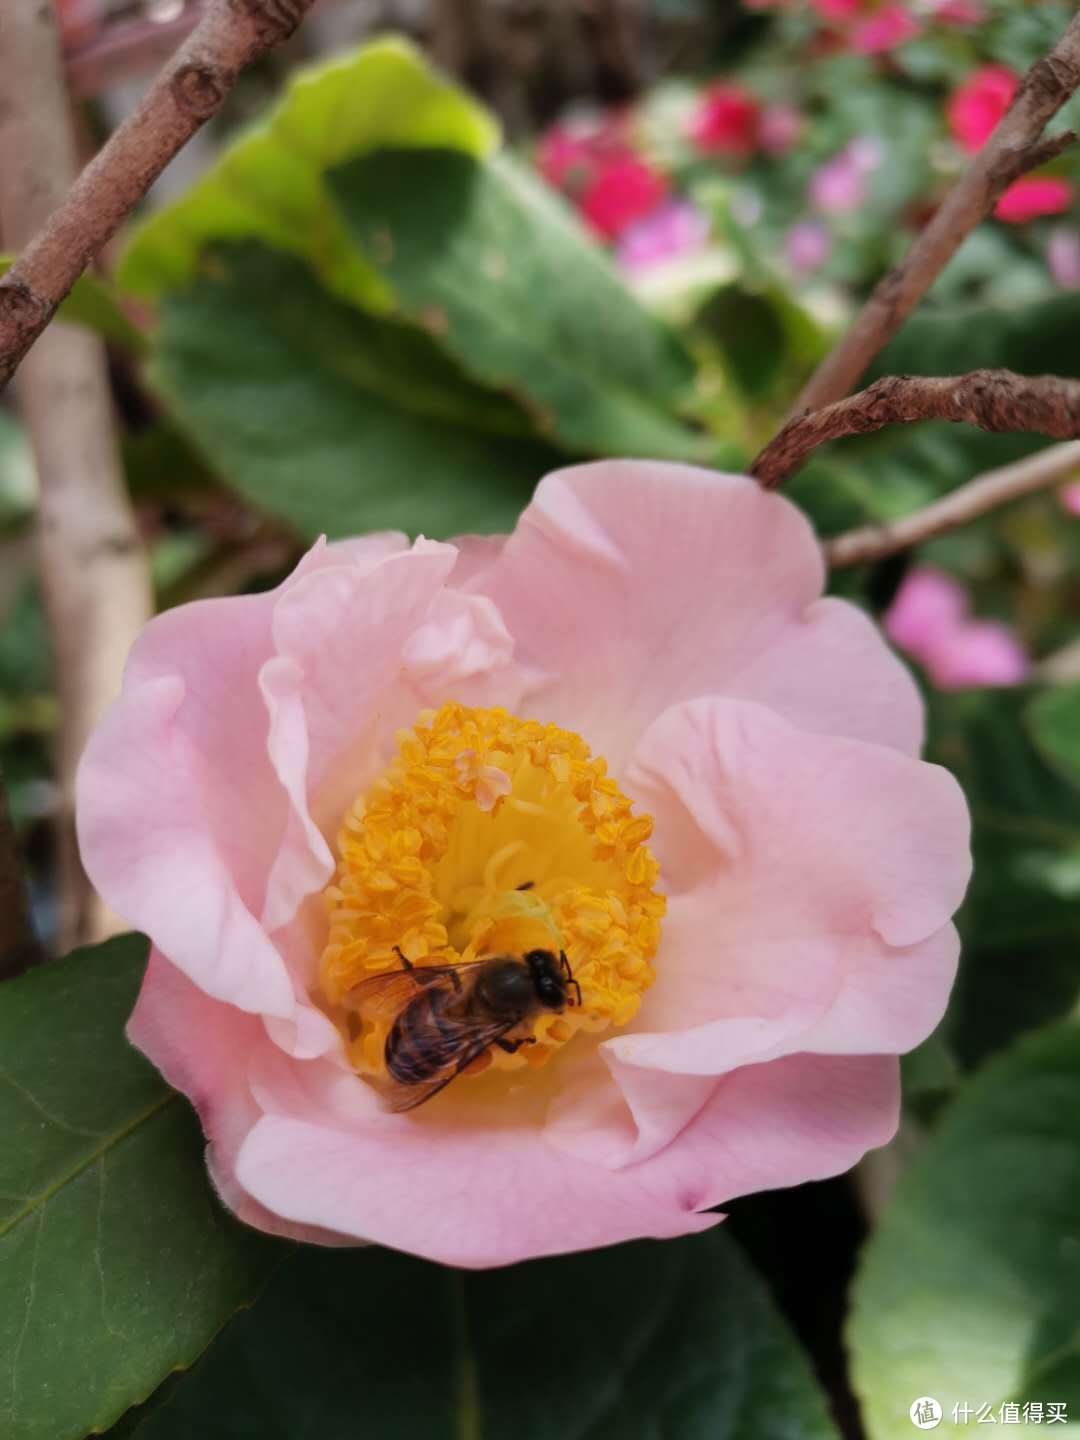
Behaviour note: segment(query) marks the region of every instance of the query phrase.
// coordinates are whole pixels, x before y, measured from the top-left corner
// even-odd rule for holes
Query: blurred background
[[[1076,8],[1057,0],[322,0],[291,41],[241,79],[222,113],[185,149],[65,308],[66,321],[103,337],[118,472],[149,556],[155,608],[274,585],[315,538],[392,527],[436,537],[508,529],[542,473],[572,459],[631,453],[741,469],[778,428],[808,375],[995,126],[1025,70],[1057,41]],[[1080,970],[1080,472],[913,552],[833,574],[830,586],[878,615],[927,693],[931,755],[957,773],[975,813],[976,878],[962,916],[962,973],[944,1025],[906,1064],[906,1120],[899,1144],[859,1176],[735,1205],[733,1225],[804,1341],[846,1433],[862,1434],[840,1338],[847,1286],[867,1225],[883,1211],[894,1176],[969,1082],[1026,1034],[1076,1014]],[[871,372],[949,374],[985,365],[1080,376],[1080,152],[1073,150],[1011,186]],[[27,376],[0,400],[0,768],[30,875],[35,922],[52,949],[86,936],[83,912],[64,891],[65,777],[56,769],[64,717],[33,543],[41,448]],[[824,535],[908,513],[983,472],[1033,453],[1042,441],[925,423],[831,445],[786,487]],[[197,16],[197,0],[56,0],[75,143],[84,161],[128,112]],[[1038,1397],[1080,1403],[1075,1285],[1041,1336]],[[1078,1276],[1077,1190],[1066,1220],[1021,1306]],[[969,1185],[1017,1178],[1017,1159],[995,1154]],[[873,1332],[864,1366],[896,1367],[886,1336]],[[1037,1113],[1059,1118],[1071,1092]]]

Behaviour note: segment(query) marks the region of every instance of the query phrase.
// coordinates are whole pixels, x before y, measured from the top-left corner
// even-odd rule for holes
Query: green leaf
[[[148,342],[143,334],[126,316],[121,306],[116,292],[109,282],[87,271],[77,279],[71,291],[59,308],[57,319],[92,330],[138,357],[146,352]],[[6,273],[14,262],[12,255],[0,255],[0,276]]]
[[[498,141],[496,124],[486,111],[430,69],[408,41],[386,37],[345,56],[298,72],[269,116],[227,149],[213,168],[178,200],[150,217],[135,233],[117,273],[124,287],[153,299],[191,282],[200,255],[211,243],[255,240],[307,259],[335,293],[373,309],[389,309],[389,298],[375,271],[353,250],[326,198],[322,177],[327,169],[375,147],[441,146],[483,157]]]
[[[1077,1001],[1080,984],[1080,791],[1062,783],[1029,741],[1023,721],[1030,692],[1012,689],[931,696],[930,758],[949,766],[962,784],[972,811],[974,874],[959,920],[964,942],[960,973],[946,1019],[946,1039],[963,1064],[974,1065],[1017,1035],[1068,1012]]]
[[[1042,755],[1050,765],[1067,780],[1080,787],[1080,681],[1046,691],[1032,700],[1025,713],[1029,732]]]
[[[1026,375],[1053,373],[1069,376],[1080,375],[1080,354],[1074,340],[1080,324],[1080,293],[1074,293],[1014,306],[978,304],[932,307],[916,313],[877,358],[865,383],[877,375],[894,374],[949,375],[983,367],[1006,367]]]
[[[753,1271],[727,1236],[714,1233],[681,1241],[650,1242],[482,1273],[456,1272],[384,1251],[304,1251],[283,1266],[254,1310],[236,1319],[199,1366],[137,1431],[138,1440],[226,1440],[293,1440],[303,1434],[326,1440],[396,1440],[412,1436],[430,1440],[541,1440],[569,1435],[585,1440],[836,1440],[824,1403],[804,1359]]]
[[[482,164],[460,151],[420,149],[408,152],[376,151],[333,172],[328,183],[356,245],[381,269],[407,317],[426,328],[477,380],[516,394],[532,413],[539,428],[572,448],[600,454],[625,454],[682,459],[704,459],[710,442],[676,421],[673,412],[687,401],[692,374],[691,360],[669,330],[634,299],[597,245],[589,240],[560,200],[504,155]]]
[[[1064,1401],[1074,1418],[1080,1402],[1080,1349],[1076,1318],[1080,1271],[1080,1028],[1062,1025],[1033,1035],[984,1070],[948,1109],[930,1141],[900,1183],[893,1200],[864,1252],[848,1335],[854,1387],[861,1398],[868,1440],[907,1440],[913,1433],[908,1409],[917,1396],[932,1395],[943,1406],[948,1426],[954,1404]]]
[[[539,441],[509,433],[528,424],[512,404],[465,381],[427,337],[412,327],[369,316],[328,296],[304,265],[280,254],[248,248],[218,255],[191,291],[165,300],[154,372],[159,389],[172,412],[227,483],[257,507],[286,521],[305,537],[349,535],[380,528],[399,528],[432,536],[510,529],[536,482],[559,457]]]
[[[144,969],[147,945],[140,936],[127,936],[45,966],[0,987],[0,1293],[0,1432],[9,1440],[71,1440],[110,1425],[130,1404],[142,1400],[173,1368],[191,1364],[237,1307],[251,1301],[284,1247],[232,1221],[220,1209],[206,1177],[199,1126],[191,1111],[127,1043],[122,1032]]]

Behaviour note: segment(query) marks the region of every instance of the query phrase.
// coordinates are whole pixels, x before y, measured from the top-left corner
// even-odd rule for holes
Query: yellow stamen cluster
[[[399,751],[386,772],[347,814],[338,838],[340,865],[325,893],[330,933],[321,961],[320,983],[331,1010],[345,1015],[351,989],[370,975],[401,967],[398,950],[413,964],[453,964],[540,948],[565,952],[582,992],[582,1005],[540,1015],[533,1031],[536,1042],[511,1055],[490,1050],[472,1070],[540,1065],[579,1029],[597,1030],[629,1022],[651,982],[665,899],[654,890],[659,868],[646,843],[653,829],[650,816],[633,814],[631,803],[578,735],[495,709],[471,709],[450,702],[398,735]],[[381,1073],[388,1022],[376,1022],[349,1036],[353,1063],[364,1073]]]

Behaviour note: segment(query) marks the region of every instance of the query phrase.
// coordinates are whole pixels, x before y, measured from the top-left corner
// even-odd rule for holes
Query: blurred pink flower
[[[969,600],[965,590],[953,577],[929,567],[919,567],[908,573],[883,621],[885,631],[891,640],[920,663],[932,681],[941,689],[1012,685],[1024,679],[1030,668],[1027,655],[1011,628],[999,622],[969,619]]]
[[[865,0],[810,0],[811,8],[823,19],[834,22],[845,22],[855,19],[865,7]]]
[[[968,813],[953,776],[918,759],[924,719],[917,689],[864,613],[824,596],[822,551],[805,515],[746,478],[672,465],[618,461],[575,467],[544,478],[512,535],[438,543],[390,533],[313,547],[277,590],[181,605],[152,620],[134,646],[119,697],[89,742],[78,773],[78,831],[84,866],[103,897],[154,946],[128,1035],[196,1105],[208,1139],[207,1163],[223,1201],[252,1226],[322,1244],[378,1243],[456,1266],[478,1267],[713,1227],[730,1198],[840,1173],[896,1131],[899,1055],[929,1035],[944,1013],[960,947],[951,920],[970,876]],[[540,939],[565,951],[580,980],[580,1004],[528,1018],[536,1044],[524,1056],[487,1050],[485,1072],[456,1079],[419,1112],[386,1109],[386,1030],[420,987],[402,977],[390,1016],[364,1012],[360,986],[397,965],[396,945],[416,963],[445,966]]]
[[[883,6],[853,27],[850,34],[850,48],[857,53],[868,54],[882,53],[895,49],[916,37],[920,32],[920,25],[901,3],[892,3]]]
[[[809,273],[821,267],[827,260],[831,251],[832,241],[828,230],[822,223],[812,220],[804,220],[793,225],[786,234],[784,249],[788,265],[798,273]]]
[[[758,147],[759,111],[758,101],[740,85],[716,84],[704,91],[690,120],[690,137],[701,152],[743,157],[752,153]]]
[[[1007,223],[1020,224],[1039,217],[1064,213],[1071,208],[1074,193],[1071,181],[1057,176],[1027,176],[1016,181],[1007,188],[994,207],[993,216]]]
[[[1055,227],[1050,236],[1047,247],[1047,260],[1050,273],[1057,284],[1064,289],[1080,289],[1080,229],[1073,227]]]
[[[86,45],[96,36],[104,23],[108,7],[107,0],[53,0],[62,44],[64,50],[74,50]]]
[[[977,25],[983,23],[988,16],[983,0],[931,0],[933,18],[943,23],[960,26]]]
[[[804,130],[804,117],[796,107],[786,104],[774,104],[765,108],[761,115],[759,129],[759,140],[762,148],[769,154],[778,155],[786,153],[797,144]]]
[[[628,272],[640,272],[660,263],[698,252],[706,245],[710,227],[708,217],[688,200],[672,200],[663,204],[649,216],[630,225],[622,233],[617,243],[616,256],[618,264]]]
[[[953,139],[966,153],[974,153],[984,144],[1010,105],[1019,82],[1013,71],[1002,65],[986,65],[974,72],[950,97],[946,106],[946,117]]]
[[[1073,483],[1063,487],[1058,493],[1061,505],[1069,514],[1080,516],[1080,483]]]
[[[617,238],[627,227],[653,212],[665,198],[668,186],[664,176],[640,157],[626,153],[602,165],[580,195],[579,206],[581,213],[597,233],[609,240]]]
[[[833,214],[849,213],[859,208],[866,200],[866,179],[880,164],[882,153],[880,144],[872,138],[860,136],[817,170],[811,178],[808,189],[809,200],[821,212]]]

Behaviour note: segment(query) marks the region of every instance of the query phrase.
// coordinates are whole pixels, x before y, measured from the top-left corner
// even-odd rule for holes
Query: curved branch
[[[1067,480],[1080,472],[1080,440],[1046,449],[1021,461],[983,474],[922,509],[895,521],[861,527],[823,542],[826,562],[834,569],[874,561],[969,523],[1001,505]]]
[[[1031,432],[1066,441],[1080,437],[1080,382],[1053,376],[1028,377],[1006,370],[981,369],[956,377],[885,376],[860,393],[791,419],[755,459],[749,471],[767,489],[776,488],[795,472],[818,446],[835,439],[872,432],[892,424],[934,420],[966,423],[991,432]]]
[[[241,71],[294,30],[315,0],[211,0],[197,26],[157,78],[147,95],[80,175],[60,205],[0,282],[0,390],[6,384],[24,355],[44,329],[74,283],[169,162],[197,130],[219,110]]]
[[[885,343],[893,336],[968,235],[989,214],[1004,191],[1021,175],[1045,163],[1074,140],[1072,133],[1041,139],[1045,126],[1080,85],[1080,18],[1077,14],[1054,49],[1027,72],[1009,110],[911,246],[903,262],[880,282],[846,333],[814,373],[795,405],[798,412],[822,407],[848,394]]]

